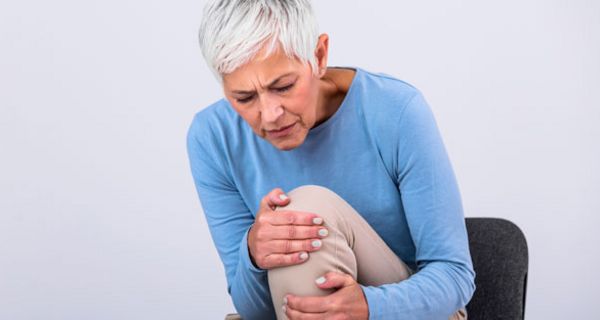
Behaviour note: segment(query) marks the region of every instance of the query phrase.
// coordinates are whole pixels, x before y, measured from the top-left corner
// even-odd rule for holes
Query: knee
[[[288,192],[287,194],[291,200],[287,206],[278,208],[280,210],[291,210],[315,213],[322,217],[326,221],[331,223],[335,220],[342,218],[339,213],[343,207],[349,206],[340,196],[333,191],[325,187],[314,185],[303,185]]]
[[[323,243],[320,249],[309,254],[310,258],[306,263],[290,268],[282,268],[292,273],[299,268],[305,268],[314,269],[314,274],[310,275],[317,277],[328,271],[337,269],[344,273],[351,274],[356,280],[356,260],[353,250],[355,238],[351,224],[355,212],[349,204],[333,191],[324,187],[313,185],[304,185],[289,191],[287,194],[291,201],[287,206],[278,208],[275,210],[297,211],[313,213],[323,218],[323,225],[329,231],[329,235],[321,239]],[[284,271],[276,271],[278,274]]]
[[[331,199],[335,197],[340,197],[335,192],[325,187],[316,185],[302,185],[288,192],[288,196],[289,196],[298,201],[301,201],[305,199],[317,198],[325,200]]]

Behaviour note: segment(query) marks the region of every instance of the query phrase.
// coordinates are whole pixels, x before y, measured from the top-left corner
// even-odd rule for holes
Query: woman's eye
[[[287,91],[293,87],[294,83],[287,85],[282,87],[276,88],[273,89],[276,90],[278,92],[283,93],[281,92],[285,92]]]
[[[239,103],[244,104],[250,102],[252,100],[253,96],[248,96],[248,97],[237,99],[235,100]]]

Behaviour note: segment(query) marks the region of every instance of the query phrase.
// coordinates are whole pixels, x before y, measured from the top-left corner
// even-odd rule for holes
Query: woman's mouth
[[[280,138],[289,135],[297,123],[295,121],[293,124],[280,128],[276,130],[266,130],[266,134],[268,138]]]

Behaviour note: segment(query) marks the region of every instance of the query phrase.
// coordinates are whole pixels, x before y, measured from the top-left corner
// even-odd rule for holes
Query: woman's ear
[[[315,50],[315,54],[319,77],[324,76],[327,68],[328,48],[329,42],[329,38],[327,34],[321,34],[318,39],[317,45]]]

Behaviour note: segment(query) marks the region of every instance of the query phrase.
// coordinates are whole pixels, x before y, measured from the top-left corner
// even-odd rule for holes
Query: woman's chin
[[[273,141],[269,141],[273,146],[280,150],[284,151],[288,151],[293,149],[301,145],[302,143],[303,142],[298,142],[291,139],[281,139],[283,140]]]
[[[300,146],[304,141],[307,135],[299,133],[293,135],[287,136],[284,138],[267,139],[273,146],[280,150],[284,151],[288,151],[296,148]]]

